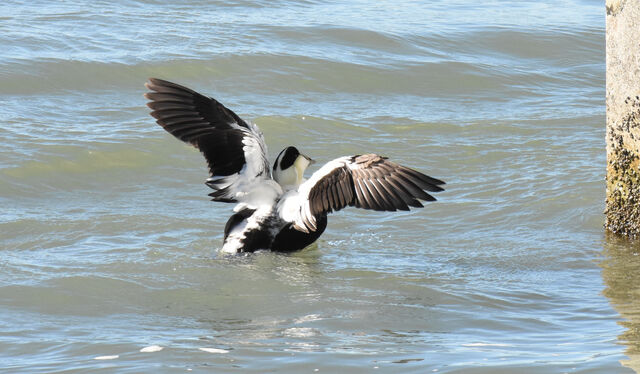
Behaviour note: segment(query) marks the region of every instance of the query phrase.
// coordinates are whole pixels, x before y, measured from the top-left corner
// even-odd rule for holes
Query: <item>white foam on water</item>
[[[204,347],[206,348],[199,348],[199,350],[210,353],[217,353],[222,354],[229,353],[229,351],[227,350],[215,348],[208,348]]]
[[[145,353],[150,353],[157,352],[163,350],[163,347],[156,345],[152,345],[150,346],[145,347],[141,349],[140,348],[140,352]]]

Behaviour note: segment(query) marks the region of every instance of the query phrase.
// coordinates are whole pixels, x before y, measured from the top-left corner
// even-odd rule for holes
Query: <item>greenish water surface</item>
[[[165,3],[146,0],[103,2],[6,2],[0,5],[0,264],[0,372],[70,372],[487,373],[628,373],[637,368],[637,245],[603,233],[604,167],[604,5],[597,1],[481,2],[250,1]],[[272,156],[289,143],[322,163],[342,155],[374,152],[447,181],[447,191],[438,195],[439,201],[406,213],[381,213],[348,209],[330,216],[327,232],[311,248],[289,255],[265,253],[230,258],[217,255],[231,206],[208,201],[205,163],[198,152],[172,138],[153,122],[145,105],[143,82],[153,76],[178,82],[214,97],[263,130]]]

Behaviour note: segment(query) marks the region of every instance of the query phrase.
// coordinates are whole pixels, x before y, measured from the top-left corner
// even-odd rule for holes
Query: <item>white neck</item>
[[[285,170],[281,170],[277,168],[273,170],[273,176],[274,180],[280,184],[284,190],[297,189],[300,184],[305,181],[303,177],[304,172],[310,163],[308,159],[303,156],[298,156],[293,165]]]
[[[273,172],[273,176],[275,181],[285,190],[295,189],[299,184],[297,183],[298,179],[298,175],[297,171],[295,167],[291,167],[285,170],[275,169]]]

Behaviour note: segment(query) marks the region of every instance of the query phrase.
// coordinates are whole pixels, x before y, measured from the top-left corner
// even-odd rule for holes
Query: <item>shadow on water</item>
[[[600,265],[603,269],[602,276],[606,287],[603,293],[610,301],[612,305],[624,320],[619,322],[626,330],[618,337],[619,341],[626,345],[625,353],[630,358],[620,363],[640,373],[640,240],[632,240],[611,233],[607,233],[603,251],[604,259]]]

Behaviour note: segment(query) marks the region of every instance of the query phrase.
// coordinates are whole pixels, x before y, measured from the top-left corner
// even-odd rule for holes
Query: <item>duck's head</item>
[[[297,148],[290,146],[281,151],[274,162],[272,175],[274,180],[280,184],[285,190],[296,188],[303,182],[303,175],[306,168],[314,162],[311,158],[299,152]]]

